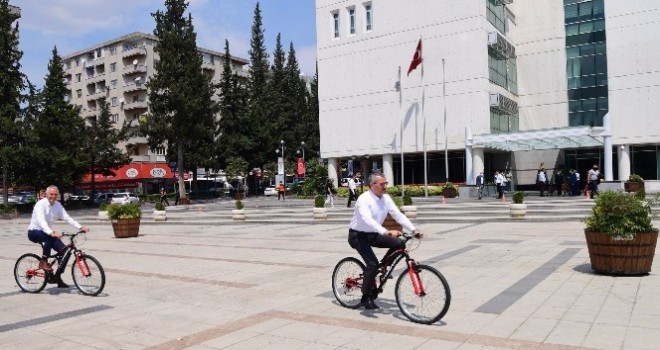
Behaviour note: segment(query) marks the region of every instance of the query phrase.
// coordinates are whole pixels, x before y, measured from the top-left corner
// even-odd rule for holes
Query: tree
[[[319,106],[318,83],[318,65],[315,74],[311,82],[310,81],[309,96],[307,102],[306,114],[304,116],[303,124],[308,133],[306,141],[306,147],[313,152],[314,155],[320,157],[320,139],[319,116]]]
[[[275,147],[277,138],[272,135],[271,129],[273,122],[278,117],[269,113],[268,80],[269,67],[268,56],[265,45],[264,32],[262,24],[261,10],[257,1],[254,12],[253,23],[251,33],[251,47],[249,51],[250,61],[250,69],[248,75],[248,122],[250,126],[249,138],[254,141],[259,140],[258,144],[266,147],[255,147],[249,151],[251,155],[249,159],[250,168],[261,167],[272,158],[272,148],[267,146],[271,145]]]
[[[119,130],[114,127],[111,118],[110,111],[110,107],[105,98],[102,98],[100,102],[100,112],[99,116],[90,120],[90,125],[87,126],[85,141],[86,157],[91,177],[91,198],[94,198],[95,190],[95,174],[110,175],[115,175],[114,171],[124,165],[129,164],[131,160],[128,154],[117,148],[119,142],[127,140],[128,123],[124,123],[123,127]]]
[[[8,184],[13,160],[18,158],[14,157],[20,144],[20,115],[21,109],[20,105],[27,97],[21,93],[30,84],[21,70],[20,60],[23,52],[18,49],[19,41],[18,24],[13,24],[20,16],[10,11],[7,0],[0,0],[0,129],[0,160],[2,168],[3,184],[3,196],[6,210],[8,207]]]
[[[183,171],[189,169],[187,161],[197,162],[208,156],[208,152],[214,145],[215,118],[218,108],[212,97],[215,93],[211,78],[202,72],[202,58],[197,49],[196,38],[191,15],[183,17],[188,5],[184,0],[165,0],[166,12],[158,11],[152,14],[156,22],[154,33],[158,40],[154,50],[159,56],[154,67],[156,72],[147,84],[149,91],[149,115],[141,121],[141,129],[147,137],[149,145],[152,149],[167,144],[168,158],[177,160],[178,174],[179,196],[185,197],[185,191]]]
[[[216,164],[217,168],[226,168],[228,159],[232,157],[241,157],[245,159],[250,155],[250,151],[255,148],[255,141],[249,137],[248,132],[249,125],[246,114],[247,108],[247,92],[244,78],[240,77],[231,70],[231,58],[228,40],[225,40],[225,57],[222,76],[219,86],[219,101],[221,118],[218,123],[218,127],[216,133],[218,158]]]
[[[29,128],[26,132],[26,139],[23,156],[29,166],[24,172],[29,175],[29,181],[37,190],[53,184],[58,185],[62,190],[71,189],[80,181],[89,168],[87,162],[84,147],[85,134],[84,123],[80,115],[80,107],[70,104],[67,100],[69,91],[65,83],[62,61],[55,47],[49,62],[44,88],[33,101],[36,106],[32,106],[30,115],[25,115],[29,122]]]

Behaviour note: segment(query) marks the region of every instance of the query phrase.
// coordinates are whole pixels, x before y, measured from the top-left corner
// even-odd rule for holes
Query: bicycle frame
[[[390,261],[389,264],[380,267],[380,276],[377,286],[378,293],[381,293],[387,281],[392,275],[393,271],[401,260],[405,259],[408,273],[411,279],[415,294],[419,296],[425,295],[424,287],[415,268],[417,262],[411,258],[406,248],[402,248],[393,252],[388,256],[383,257],[383,261]]]
[[[72,265],[72,269],[76,267],[78,268],[83,276],[88,277],[90,274],[86,261],[82,258],[84,254],[81,250],[76,247],[73,240],[75,236],[69,236],[70,242],[65,248],[65,252],[60,259],[58,259],[59,262],[58,267],[55,273],[58,274],[62,274],[65,270],[71,256],[73,254],[75,258],[74,262]],[[54,254],[48,258],[57,258],[58,254]]]

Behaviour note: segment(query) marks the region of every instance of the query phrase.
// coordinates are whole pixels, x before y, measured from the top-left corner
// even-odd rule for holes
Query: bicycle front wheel
[[[365,266],[361,261],[353,257],[348,257],[341,260],[334,269],[332,277],[332,286],[333,292],[338,302],[345,307],[355,309],[360,306],[362,294],[361,290]]]
[[[14,274],[15,280],[21,290],[30,293],[39,293],[45,288],[47,281],[47,275],[45,271],[39,268],[40,257],[35,254],[28,253],[21,256],[15,263]]]
[[[82,254],[79,259],[75,259],[72,265],[72,278],[78,290],[84,295],[95,296],[101,293],[105,284],[105,274],[103,269],[99,262],[94,257]]]
[[[411,270],[409,268],[401,274],[397,281],[395,291],[395,295],[398,306],[403,314],[413,322],[425,324],[431,324],[441,319],[447,312],[449,308],[451,299],[450,290],[448,283],[442,274],[433,267],[425,265],[414,265]]]

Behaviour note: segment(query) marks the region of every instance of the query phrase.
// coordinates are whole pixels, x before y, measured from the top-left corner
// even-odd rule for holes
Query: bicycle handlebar
[[[74,237],[82,233],[83,234],[86,232],[84,231],[80,230],[75,233],[70,233],[62,232],[62,236],[65,237]]]

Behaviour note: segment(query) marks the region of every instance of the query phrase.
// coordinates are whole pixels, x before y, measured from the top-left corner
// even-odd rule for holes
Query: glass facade
[[[501,33],[505,33],[506,18],[505,13],[505,9],[502,3],[498,0],[486,0],[487,10],[487,20],[497,28]]]
[[[518,113],[514,114],[509,114],[500,110],[494,108],[490,108],[490,133],[492,134],[507,133],[519,131],[519,118]]]
[[[604,6],[604,0],[564,0],[564,4],[566,39],[567,65],[566,64],[569,110],[569,126],[603,126],[603,117],[608,111],[608,98],[607,63]]]

